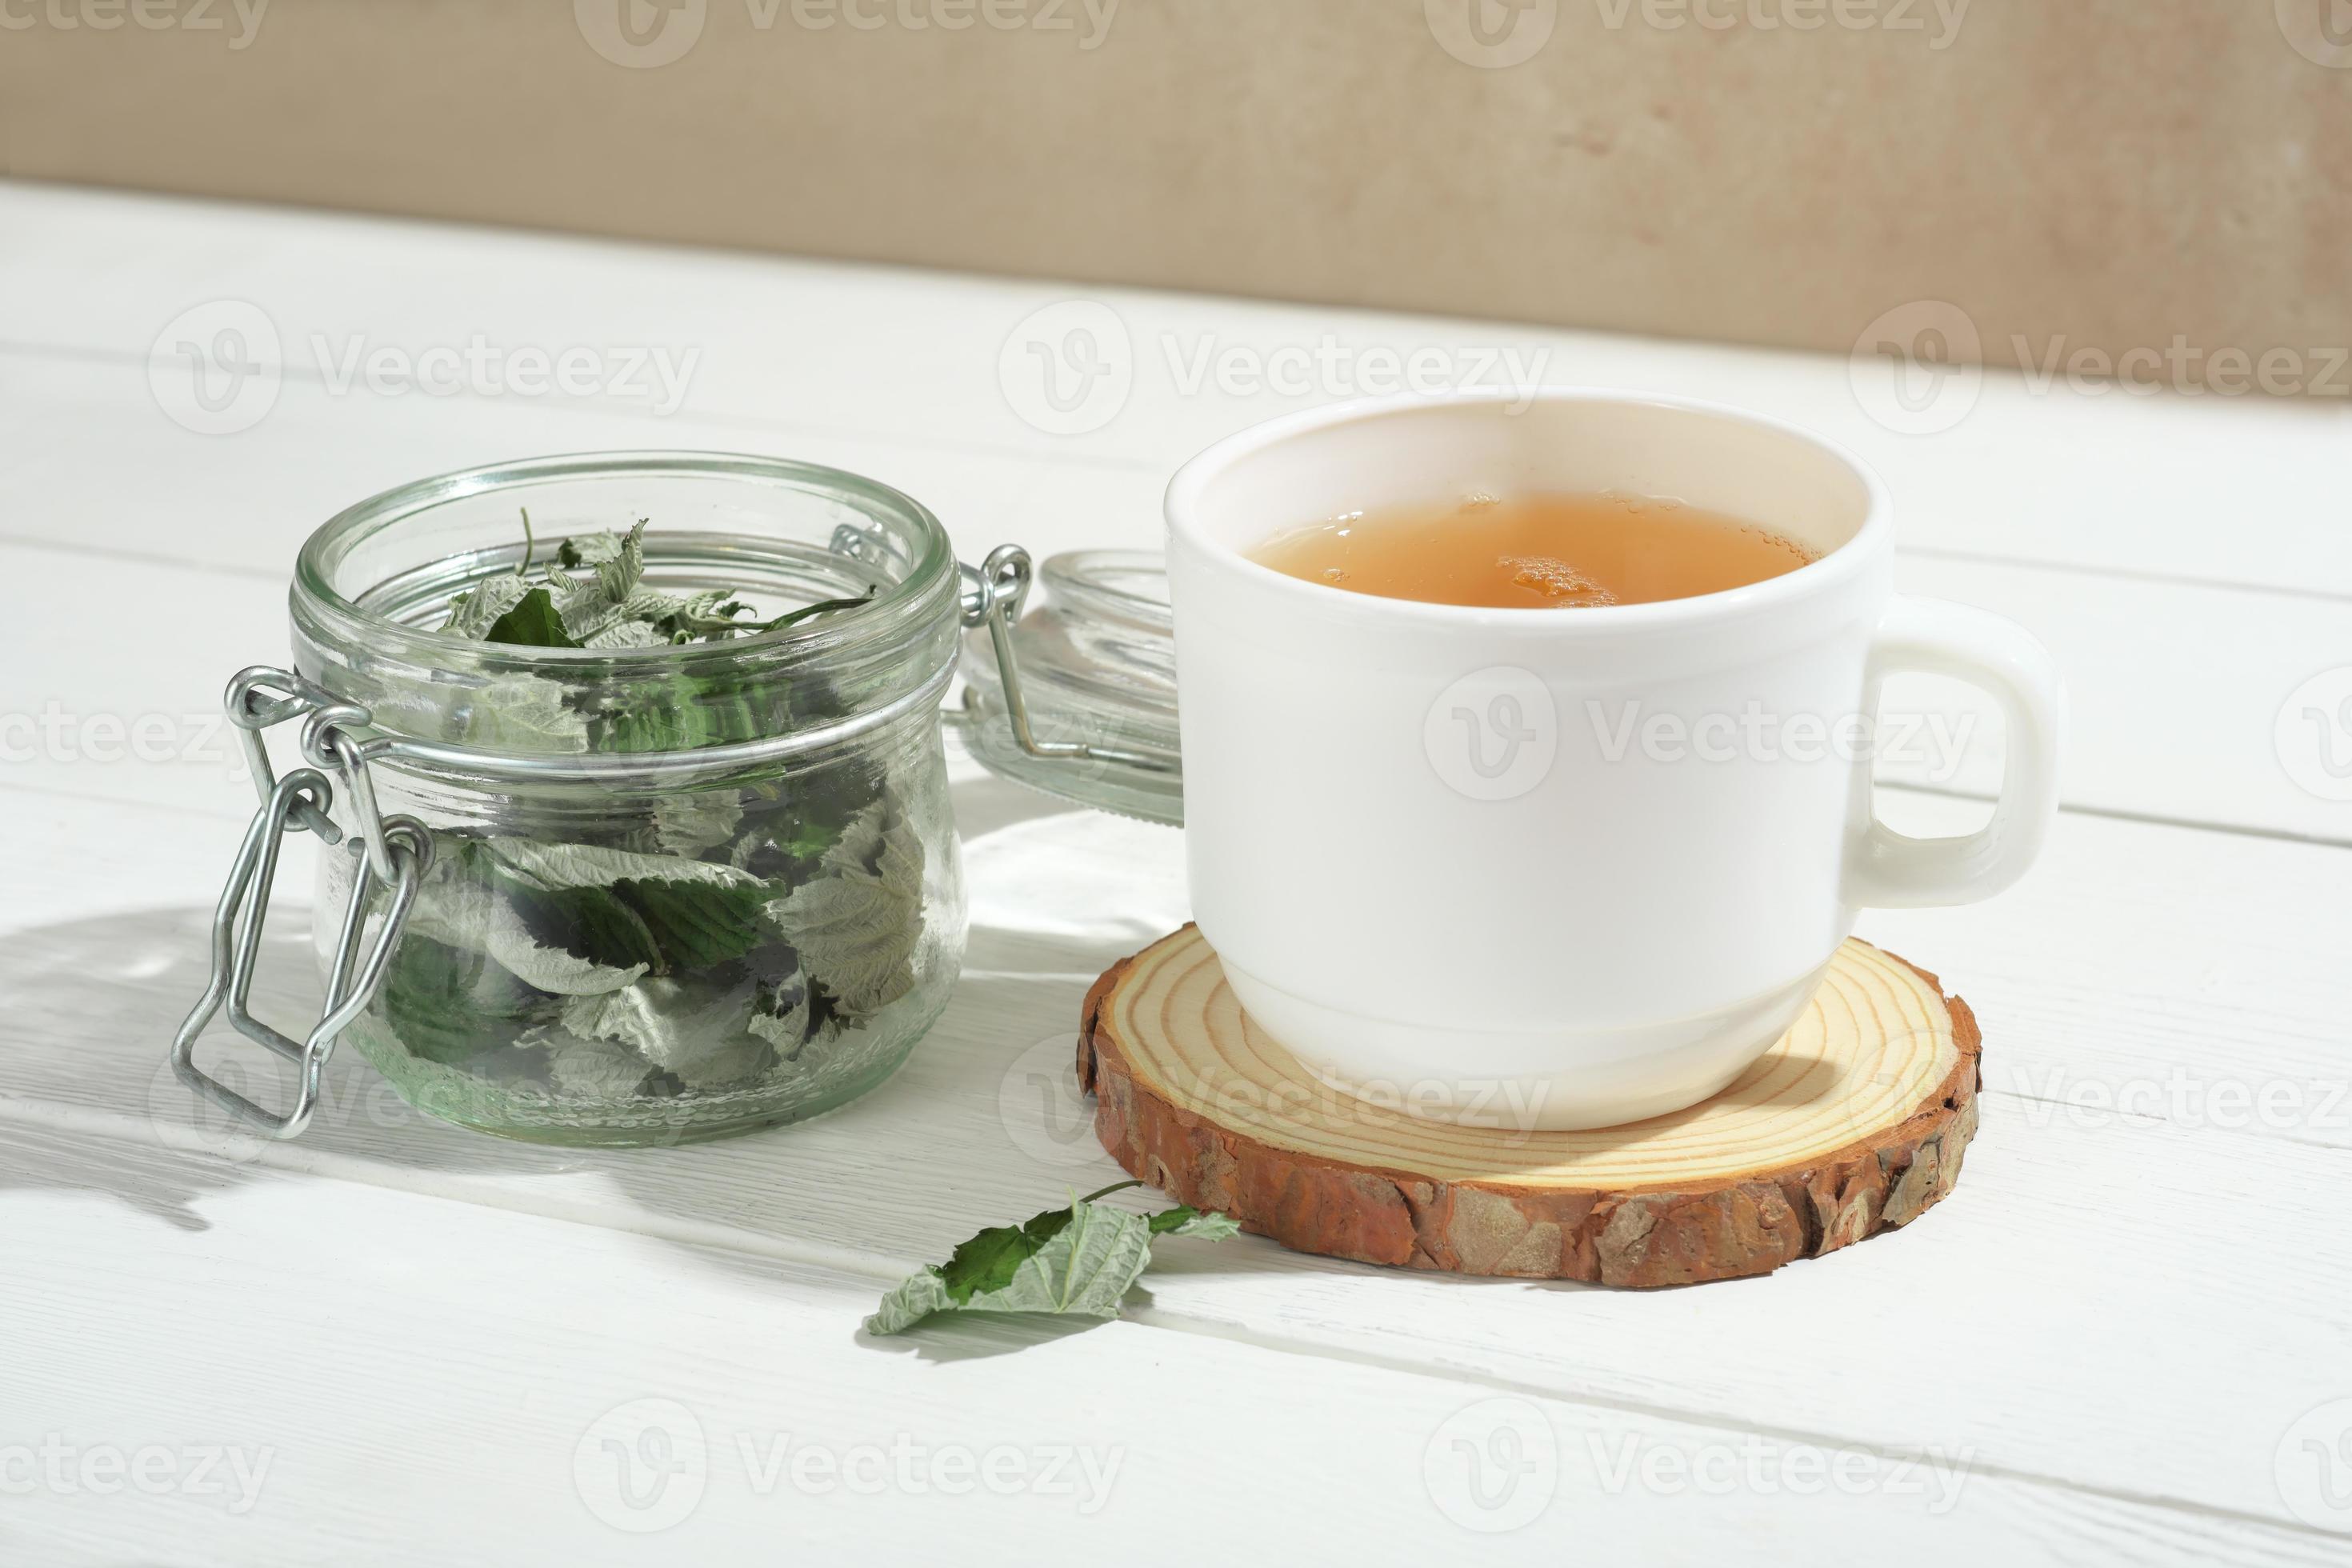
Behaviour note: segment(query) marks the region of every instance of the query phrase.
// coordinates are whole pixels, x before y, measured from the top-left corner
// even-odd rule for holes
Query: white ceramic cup
[[[1252,1021],[1333,1084],[1438,1118],[1555,1130],[1612,1125],[1686,1107],[1725,1088],[1793,1024],[1862,907],[1948,906],[1990,897],[2027,869],[2053,817],[2063,693],[2047,652],[2015,624],[1968,607],[1893,594],[1891,500],[1874,473],[1822,438],[1759,415],[1676,399],[1559,389],[1525,406],[1478,395],[1355,403],[1278,420],[1219,443],[1178,472],[1167,496],[1191,892],[1196,920]],[[1607,491],[1680,500],[1757,521],[1820,552],[1797,572],[1731,591],[1659,603],[1557,611],[1455,606],[1360,595],[1276,574],[1244,554],[1279,532],[1361,509],[1456,502],[1475,495]],[[2005,778],[1989,825],[1964,837],[1916,840],[1874,819],[1869,734],[1883,677],[1901,669],[1951,675],[1990,692],[2006,718]]]

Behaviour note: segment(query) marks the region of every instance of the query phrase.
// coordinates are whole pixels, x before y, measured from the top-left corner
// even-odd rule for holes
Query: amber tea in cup
[[[1456,605],[1559,609],[1639,604],[1696,596],[1754,584],[1793,571],[1816,558],[1809,550],[1756,523],[1669,499],[1607,492],[1475,499],[1458,504],[1370,509],[1283,532],[1248,552],[1253,560],[1286,574],[1363,594]]]

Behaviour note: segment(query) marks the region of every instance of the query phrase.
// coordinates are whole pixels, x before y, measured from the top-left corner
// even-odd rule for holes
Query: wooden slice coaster
[[[1637,1288],[1758,1275],[1907,1223],[1951,1190],[1977,1121],[1980,1033],[1966,1003],[1942,995],[1936,977],[1858,940],[1844,943],[1803,1018],[1725,1093],[1689,1110],[1621,1127],[1563,1133],[1437,1123],[1331,1089],[1244,1016],[1208,944],[1191,925],[1107,971],[1085,999],[1076,1064],[1081,1085],[1097,1096],[1097,1135],[1127,1171],[1194,1206],[1218,1210],[1293,1248],[1370,1262],[1468,1274],[1570,1279]]]

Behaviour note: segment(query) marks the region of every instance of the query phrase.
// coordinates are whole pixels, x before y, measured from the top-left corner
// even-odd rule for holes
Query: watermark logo
[[[1980,395],[1983,379],[1980,334],[1972,318],[1958,306],[1942,300],[1918,300],[1898,306],[1871,321],[1855,342],[1850,363],[1850,384],[1858,405],[1877,424],[1898,434],[1926,436],[1949,431],[1968,417]]]
[[[1549,1419],[1538,1406],[1525,1398],[1504,1396],[1480,1401],[1454,1413],[1434,1431],[1423,1453],[1423,1476],[1427,1493],[1439,1510],[1453,1523],[1479,1533],[1502,1533],[1524,1528],[1540,1517],[1558,1491],[1559,1467],[1558,1441]]]
[[[1010,405],[1025,423],[1051,436],[1091,434],[1109,425],[1126,406],[1136,377],[1133,342],[1124,321],[1109,307],[1093,300],[1058,301],[1032,313],[1014,327],[999,351],[999,384]]]
[[[1000,1081],[997,1102],[1000,1122],[1015,1146],[1040,1164],[1055,1170],[1101,1166],[1108,1158],[1095,1133],[1093,1110],[1078,1083],[1075,1065],[1077,1039],[1074,1034],[1062,1034],[1038,1041],[1013,1061]]]
[[[2352,666],[2343,666],[2317,674],[2298,687],[2280,708],[2274,725],[2274,747],[2283,769],[2298,786],[2319,800],[2338,803],[2352,802]]]
[[[1440,779],[1457,793],[1476,801],[1497,802],[1519,798],[1536,788],[1549,773],[1557,755],[1559,735],[1558,709],[1549,686],[1535,673],[1517,667],[1499,666],[1475,670],[1449,685],[1428,708],[1423,722],[1424,752]]]
[[[572,1457],[575,1489],[592,1514],[610,1527],[631,1533],[652,1533],[671,1528],[690,1517],[701,1500],[709,1477],[709,1449],[700,1422],[684,1405],[667,1398],[642,1398],[604,1412],[581,1436]]]
[[[168,1058],[150,1076],[146,1093],[147,1128],[161,1146],[182,1151],[194,1148],[224,1163],[245,1166],[260,1158],[272,1140],[251,1122],[184,1084]],[[257,1104],[278,1104],[268,1095],[285,1091],[284,1074],[272,1073],[266,1088],[243,1068],[243,1056],[220,1052],[217,1064],[208,1052],[203,1068],[229,1089]]]
[[[2352,68],[2352,0],[2274,0],[2274,12],[2280,30],[2295,51],[2315,63],[2335,69]]]
[[[706,23],[708,0],[573,0],[574,20],[582,36],[594,52],[613,64],[634,69],[654,68],[670,64],[684,57],[699,39]]]
[[[2305,1525],[2324,1531],[2352,1534],[2352,1397],[2326,1402],[2305,1413],[2285,1431],[2273,1455],[2273,1475],[2281,1497],[2291,1512]]]
[[[260,1160],[279,1144],[256,1124],[182,1082],[167,1056],[150,1075],[145,1096],[148,1131],[158,1145],[179,1152],[199,1152],[225,1164],[246,1165]],[[431,1135],[425,1116],[438,1100],[459,1100],[467,1090],[459,1084],[424,1092],[424,1112],[410,1105],[390,1083],[372,1073],[331,1070],[324,1073],[309,1124],[314,1143],[330,1131],[369,1139]],[[196,1062],[209,1078],[253,1104],[280,1111],[293,1108],[300,1094],[303,1068],[216,1024],[195,1047]],[[309,939],[292,933],[264,947],[261,963],[267,973],[303,978],[311,966]],[[297,1037],[320,1008],[314,989],[303,984],[303,1001],[282,1000],[284,1016],[269,1018]],[[339,912],[348,896],[348,879],[342,890],[331,893]],[[463,1108],[451,1102],[439,1110],[453,1113]]]
[[[1424,16],[1431,34],[1446,53],[1465,64],[1486,69],[1506,68],[1526,62],[1544,47],[1555,31],[1559,0],[1424,0]]]
[[[151,392],[164,413],[183,427],[201,435],[236,434],[257,426],[276,405],[282,379],[279,337],[272,319],[258,306],[242,300],[219,300],[199,305],[179,314],[158,333],[151,347],[147,367]]]

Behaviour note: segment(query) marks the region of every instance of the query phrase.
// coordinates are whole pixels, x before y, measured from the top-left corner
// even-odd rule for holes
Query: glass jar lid
[[[1040,603],[1022,604],[1030,590],[1026,555],[1000,551],[979,576],[1000,584],[1006,599],[1001,649],[984,599],[976,615],[970,587],[961,669],[964,684],[961,726],[973,756],[992,773],[1076,804],[1173,826],[1182,824],[1173,636],[1164,558],[1156,551],[1087,550],[1050,556],[1036,574]],[[1009,695],[1003,654],[1009,648],[1013,674]]]

